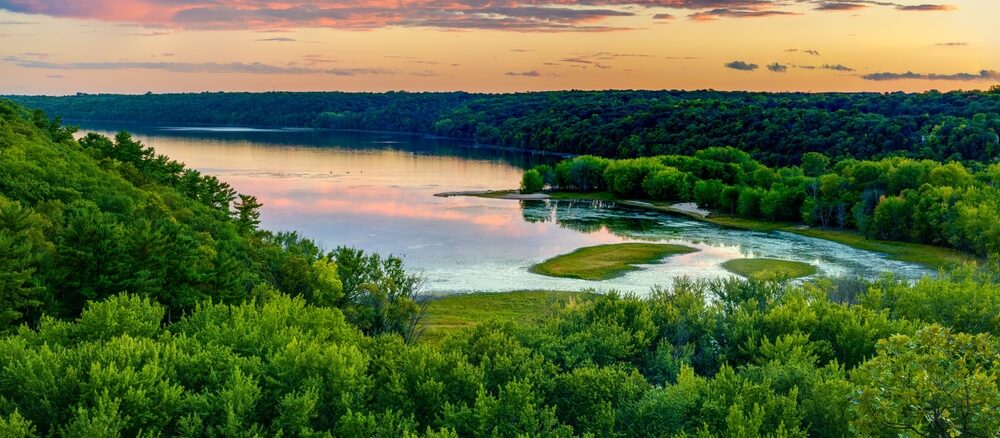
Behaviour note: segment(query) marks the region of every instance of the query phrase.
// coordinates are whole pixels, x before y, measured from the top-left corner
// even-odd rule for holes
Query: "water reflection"
[[[425,274],[428,289],[438,292],[486,290],[611,288],[644,293],[654,284],[664,284],[681,275],[704,278],[726,275],[719,264],[732,258],[760,256],[800,260],[816,265],[822,273],[875,275],[887,269],[912,278],[926,273],[917,267],[833,243],[790,234],[753,232],[725,229],[679,217],[644,210],[626,209],[602,202],[516,201],[467,197],[435,198],[437,192],[517,187],[524,167],[553,159],[517,151],[470,147],[465,143],[424,137],[374,133],[317,131],[168,129],[119,125],[87,128],[107,134],[128,128],[139,140],[176,160],[229,182],[238,191],[255,195],[264,205],[261,212],[262,227],[274,230],[295,230],[317,241],[324,248],[346,245],[403,257],[408,268]],[[696,247],[701,251],[676,257],[605,283],[543,277],[527,272],[530,265],[583,246],[629,241],[656,241],[680,243]]]

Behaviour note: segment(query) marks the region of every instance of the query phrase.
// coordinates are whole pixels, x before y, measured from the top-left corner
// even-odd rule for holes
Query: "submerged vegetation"
[[[697,251],[696,249],[680,245],[644,243],[619,243],[580,248],[570,253],[554,257],[531,267],[531,271],[538,274],[556,277],[574,278],[597,281],[611,279],[640,268],[634,265],[655,263],[669,256],[688,253]]]
[[[158,155],[122,133],[113,139],[90,135],[75,141],[67,128],[4,100],[0,103],[0,436],[29,437],[199,436],[416,437],[494,436],[819,436],[989,436],[1000,428],[1000,277],[995,266],[965,267],[913,282],[886,276],[874,281],[818,278],[797,285],[771,279],[677,280],[642,297],[615,294],[559,296],[529,293],[499,298],[471,295],[427,303],[418,298],[419,279],[405,271],[400,260],[343,248],[327,252],[295,234],[276,234],[257,228],[259,202],[219,181]],[[932,191],[949,187],[962,195],[944,211],[977,217],[971,210],[990,187],[978,170],[965,188],[929,183]],[[428,342],[416,342],[428,320],[440,328]],[[591,182],[594,173],[574,174]]]
[[[752,259],[734,259],[723,263],[722,267],[728,271],[746,278],[763,278],[792,279],[810,276],[816,274],[816,268],[810,264],[794,261],[760,258]]]

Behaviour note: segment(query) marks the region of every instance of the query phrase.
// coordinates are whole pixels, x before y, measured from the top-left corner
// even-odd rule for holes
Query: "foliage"
[[[536,193],[541,191],[544,187],[544,180],[541,174],[535,169],[530,169],[524,173],[520,186],[521,193]]]
[[[1000,165],[967,167],[959,162],[944,163],[895,157],[872,161],[845,159],[830,167],[830,160],[818,153],[807,153],[800,167],[771,168],[753,159],[749,154],[731,147],[713,147],[696,152],[693,156],[667,155],[635,159],[609,160],[586,156],[564,160],[556,166],[557,179],[550,187],[554,190],[592,191],[607,188],[619,199],[641,198],[677,202],[695,201],[699,206],[745,219],[779,222],[796,222],[828,228],[856,229],[868,238],[945,246],[981,256],[1000,252],[1000,223],[994,219],[1000,215]],[[603,186],[597,176],[603,169]]]
[[[571,301],[543,317],[479,321],[431,344],[414,343],[420,278],[404,271],[401,260],[342,247],[328,253],[294,233],[272,233],[256,228],[255,199],[240,196],[226,184],[157,155],[125,134],[73,140],[70,129],[0,100],[0,416],[0,436],[374,436],[378,437],[539,436],[988,436],[1000,428],[997,379],[1000,306],[996,266],[964,267],[913,283],[894,279],[820,279],[799,284],[756,278],[697,281],[681,278],[642,297],[612,293]],[[849,202],[869,231],[879,233],[899,209],[912,212],[910,229],[969,244],[978,235],[982,251],[994,250],[996,169],[972,169],[897,159],[837,162],[814,186],[817,212],[825,202]],[[734,148],[714,148],[692,157],[661,157],[661,164],[689,174],[721,197],[727,186],[758,192],[761,215],[794,197],[767,195],[802,177],[806,188],[813,182],[796,169],[768,169]],[[557,183],[586,191],[604,188],[609,161],[589,156],[555,171]],[[878,205],[899,196],[891,207]]]
[[[731,145],[772,166],[798,165],[806,153],[815,152],[837,160],[848,158],[868,159],[899,155],[917,159],[993,161],[1000,153],[1000,93],[973,91],[906,93],[778,93],[666,90],[662,91],[568,91],[504,94],[434,93],[211,93],[128,95],[84,94],[63,97],[17,96],[18,101],[61,117],[91,120],[254,126],[340,128],[415,132],[474,140],[482,144],[615,158],[632,158],[668,154],[687,155],[712,146]]]
[[[880,341],[878,355],[854,371],[853,377],[858,385],[855,408],[857,412],[856,431],[861,434],[871,436],[889,436],[910,435],[930,437],[949,436],[990,436],[1000,429],[1000,389],[997,384],[997,368],[1000,355],[994,341],[987,336],[958,333],[933,324],[911,336],[899,335]]]
[[[303,298],[315,305],[340,307],[368,333],[406,332],[418,310],[415,300],[419,282],[403,273],[399,259],[370,257],[339,250],[340,261],[295,234],[276,234],[258,229],[260,203],[252,196],[237,194],[228,184],[159,155],[122,132],[112,139],[93,134],[74,141],[70,130],[4,100],[0,103],[0,331],[7,332],[23,323],[36,324],[42,316],[77,317],[91,300],[101,300],[127,291],[166,305],[165,320],[173,320],[205,301],[234,304],[275,294],[274,289]],[[351,269],[357,264],[365,273]]]

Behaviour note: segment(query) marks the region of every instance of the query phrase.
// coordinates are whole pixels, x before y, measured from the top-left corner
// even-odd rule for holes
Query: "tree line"
[[[545,323],[522,325],[493,320],[453,334],[437,345],[407,343],[400,334],[366,335],[337,308],[310,305],[305,298],[279,294],[238,304],[205,303],[167,323],[163,304],[129,293],[89,302],[79,317],[68,320],[47,317],[0,339],[0,435],[13,437],[224,436],[406,437],[631,436],[679,437],[684,436],[806,437],[991,436],[1000,426],[998,323],[1000,304],[996,280],[973,269],[912,283],[885,278],[872,284],[826,280],[799,286],[764,280],[679,281],[644,298],[611,294],[573,303]]]
[[[213,93],[125,95],[82,94],[62,97],[12,96],[16,100],[58,116],[75,119],[180,124],[210,124],[406,131],[474,140],[483,144],[614,158],[626,158],[670,154],[688,155],[710,146],[729,145],[750,153],[753,157],[769,165],[795,165],[805,152],[819,152],[835,159],[873,159],[895,156],[943,161],[994,161],[1000,156],[1000,92],[860,93],[777,93],[702,91],[568,91],[506,94],[434,93]]]
[[[0,400],[0,437],[220,436],[402,437],[631,436],[988,436],[1000,427],[1000,319],[1000,292],[996,267],[967,267],[912,283],[887,276],[876,280],[820,279],[799,286],[774,279],[692,281],[683,278],[642,298],[612,293],[569,303],[552,318],[534,325],[495,320],[453,333],[438,344],[420,343],[413,325],[419,279],[405,272],[400,260],[342,247],[326,253],[296,234],[269,232],[258,228],[259,201],[158,154],[127,136],[73,138],[72,131],[38,113],[0,100]],[[581,184],[605,184],[603,173],[569,172]],[[718,161],[739,151],[720,149],[701,154],[706,161]]]
[[[835,162],[821,153],[806,152],[797,166],[769,167],[754,159],[747,153],[731,147],[712,147],[695,152],[692,156],[670,155],[616,160],[586,155],[565,160],[554,166],[540,165],[525,171],[520,188],[525,192],[537,192],[544,189],[586,192],[609,191],[620,198],[678,202],[695,202],[701,207],[737,217],[769,221],[789,221],[818,226],[855,229],[872,238],[948,246],[983,256],[1000,253],[1000,169],[1000,164],[941,162],[895,157],[873,160],[846,159]]]

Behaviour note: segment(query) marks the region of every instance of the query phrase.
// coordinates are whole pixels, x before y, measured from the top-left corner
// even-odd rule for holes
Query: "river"
[[[441,293],[538,289],[573,290],[588,288],[644,293],[654,285],[668,285],[673,277],[712,278],[729,274],[719,266],[730,258],[765,257],[802,261],[817,266],[821,275],[858,275],[872,277],[888,271],[909,279],[931,274],[920,266],[887,259],[884,255],[856,249],[828,241],[779,232],[767,233],[729,229],[666,214],[623,208],[598,202],[519,201],[470,197],[434,197],[435,192],[516,188],[524,168],[553,158],[525,152],[477,146],[458,141],[401,134],[296,130],[169,127],[84,124],[82,131],[110,135],[123,128],[158,152],[227,182],[240,192],[255,195],[262,204],[261,227],[275,231],[295,231],[329,250],[344,245],[403,258],[406,268],[425,277],[425,291]],[[674,257],[614,279],[601,282],[545,277],[528,272],[530,265],[584,246],[631,241],[651,241],[689,245],[701,251]]]

